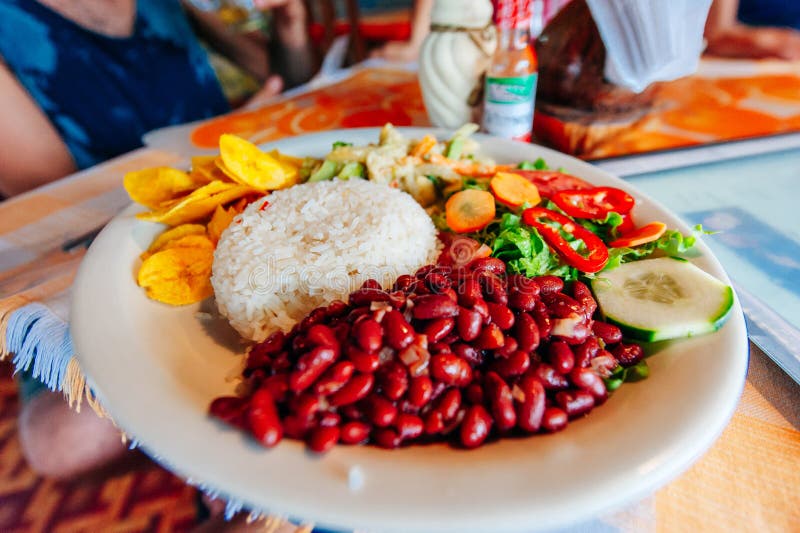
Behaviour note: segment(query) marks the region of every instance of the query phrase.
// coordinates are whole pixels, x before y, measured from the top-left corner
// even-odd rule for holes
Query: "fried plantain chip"
[[[206,228],[200,224],[182,224],[166,230],[157,236],[146,251],[151,254],[162,249],[169,242],[190,235],[206,235]]]
[[[133,201],[152,209],[158,209],[162,203],[173,200],[181,195],[198,187],[198,183],[185,172],[169,167],[153,167],[145,169],[126,173],[123,180],[124,187],[130,197]]]
[[[230,178],[216,166],[217,156],[195,156],[191,158],[191,170],[189,174],[195,181],[201,184],[209,183],[216,180],[223,181],[230,181]]]
[[[140,219],[154,222],[158,222],[173,226],[204,219],[214,211],[217,206],[225,204],[242,197],[252,192],[252,187],[227,182],[213,181],[188,195],[175,204],[167,208],[145,213],[140,213],[135,216]]]
[[[214,293],[210,281],[213,258],[213,248],[172,248],[157,252],[145,260],[138,272],[137,281],[140,286],[144,288],[148,297],[157,301],[176,306],[185,305],[201,301]]]
[[[218,165],[228,176],[240,183],[248,185],[262,192],[288,187],[296,183],[298,178],[298,168],[285,160],[281,160],[261,151],[258,147],[246,140],[231,134],[223,134],[220,138],[220,156],[223,166]]]
[[[190,234],[180,237],[172,239],[166,242],[158,249],[151,251],[149,250],[144,252],[139,256],[143,261],[155,253],[164,250],[176,248],[197,248],[214,250],[215,245],[205,233],[201,234]]]

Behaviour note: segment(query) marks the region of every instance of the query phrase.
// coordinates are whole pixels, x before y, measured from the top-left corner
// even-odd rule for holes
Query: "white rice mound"
[[[242,336],[253,341],[262,341],[277,328],[286,331],[315,308],[337,299],[344,300],[368,278],[376,279],[386,288],[401,274],[412,274],[419,268],[436,260],[440,247],[435,227],[423,208],[405,192],[361,179],[337,180],[303,184],[275,192],[251,204],[223,233],[215,251],[211,281],[219,310]]]

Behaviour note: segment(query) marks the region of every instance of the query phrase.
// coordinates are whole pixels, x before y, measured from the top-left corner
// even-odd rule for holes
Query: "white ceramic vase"
[[[493,9],[491,0],[435,0],[431,16],[431,31],[422,46],[419,61],[419,77],[424,101],[430,121],[435,127],[456,128],[473,120],[470,97],[476,89],[496,47],[496,34],[491,24]]]

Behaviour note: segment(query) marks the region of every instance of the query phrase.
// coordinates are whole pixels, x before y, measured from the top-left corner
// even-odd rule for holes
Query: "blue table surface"
[[[800,384],[800,149],[785,151],[655,172],[628,175],[626,180],[673,211],[691,225],[702,224],[704,228],[719,233],[703,237],[733,280],[747,319],[750,339],[769,355]]]

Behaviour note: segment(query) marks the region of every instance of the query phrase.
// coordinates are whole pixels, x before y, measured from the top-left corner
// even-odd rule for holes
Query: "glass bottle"
[[[494,0],[494,20],[498,33],[498,45],[486,74],[482,127],[484,131],[492,135],[529,142],[532,134],[535,97],[537,77],[537,61],[530,37],[531,15],[531,0]]]

